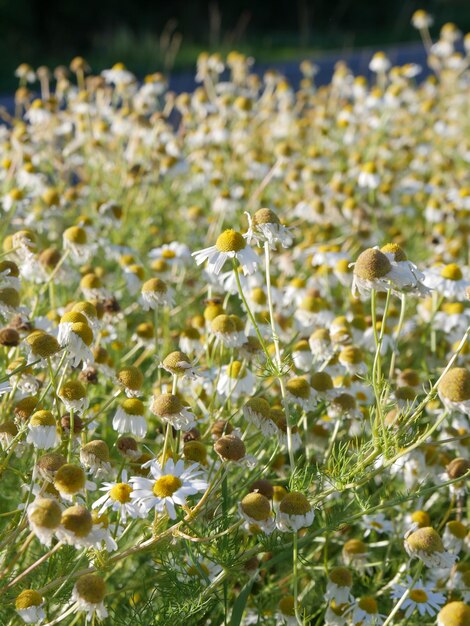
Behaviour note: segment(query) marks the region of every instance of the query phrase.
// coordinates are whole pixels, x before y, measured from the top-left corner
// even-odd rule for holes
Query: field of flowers
[[[470,105],[470,38],[447,23],[434,44],[429,35],[430,16],[419,10],[412,19],[429,53],[430,77],[419,81],[419,66],[392,67],[383,52],[372,56],[370,82],[338,63],[329,86],[315,87],[315,65],[302,62],[303,79],[297,91],[273,70],[260,77],[250,72],[251,60],[240,54],[200,56],[197,69],[200,86],[194,93],[171,94],[161,73],[148,76],[142,84],[121,64],[94,76],[81,57],[54,71],[20,65],[15,116],[2,112],[0,163],[2,249],[0,253],[0,625],[65,624],[227,626],[254,625],[470,625],[470,551],[468,483],[470,476]]]

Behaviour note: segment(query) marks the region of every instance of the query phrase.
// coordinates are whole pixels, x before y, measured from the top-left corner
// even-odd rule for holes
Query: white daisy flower
[[[351,619],[353,626],[377,626],[382,625],[385,619],[385,615],[378,613],[378,605],[375,599],[369,596],[364,596],[359,598],[348,613],[350,614]]]
[[[127,517],[136,518],[141,516],[141,511],[138,507],[135,501],[130,498],[133,491],[133,486],[128,481],[127,470],[123,470],[120,482],[103,482],[99,490],[106,492],[92,504],[92,509],[98,509],[98,514],[101,515],[106,512],[108,508],[119,513],[119,517],[123,524],[126,524]]]
[[[210,273],[217,275],[221,272],[223,266],[227,260],[233,258],[237,259],[245,275],[249,275],[257,272],[259,261],[258,256],[246,242],[246,237],[237,231],[229,229],[220,234],[215,245],[192,253],[198,266],[207,261],[208,261],[206,270]]]
[[[351,571],[347,568],[342,566],[338,566],[331,569],[328,574],[328,579],[326,591],[324,595],[324,599],[335,604],[340,605],[347,603],[353,600],[351,593],[351,589],[353,582]]]
[[[217,385],[217,391],[220,395],[236,399],[244,395],[251,395],[255,389],[256,379],[252,372],[240,361],[235,361],[222,368]]]
[[[427,584],[420,580],[416,581],[410,589],[412,581],[411,576],[406,576],[406,584],[394,584],[391,594],[392,599],[398,601],[408,589],[410,590],[408,596],[402,604],[401,608],[405,613],[404,617],[409,618],[416,610],[422,618],[427,615],[433,617],[446,602],[446,595],[433,591],[433,584]]]
[[[440,295],[452,300],[462,301],[467,300],[466,291],[470,284],[469,280],[465,278],[461,269],[455,262],[450,264],[434,267],[424,271],[424,282],[427,287],[434,290]]]
[[[28,425],[29,429],[27,437],[27,442],[32,444],[39,449],[48,449],[53,448],[59,443],[60,439],[58,434],[56,421],[51,412],[46,410],[41,410],[35,412],[31,417]]]
[[[138,437],[145,437],[147,430],[147,422],[144,415],[145,409],[144,404],[138,398],[127,398],[119,405],[113,418],[112,425],[115,430],[122,434],[129,433]]]
[[[175,505],[180,506],[185,506],[187,502],[187,497],[206,490],[208,486],[207,482],[201,478],[203,472],[197,463],[192,464],[189,468],[185,468],[184,461],[180,460],[175,464],[173,460],[169,459],[162,468],[158,460],[153,460],[143,465],[143,467],[149,467],[153,479],[141,477],[132,477],[129,482],[134,486],[130,496],[145,516],[152,508],[161,513],[166,511],[171,519],[176,519]]]

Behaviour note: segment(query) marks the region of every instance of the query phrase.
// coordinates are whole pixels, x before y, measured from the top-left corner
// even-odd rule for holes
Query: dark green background
[[[219,49],[223,51],[235,48],[254,55],[261,61],[299,58],[316,50],[338,49],[342,50],[365,45],[378,46],[417,39],[417,33],[410,27],[410,16],[416,8],[425,8],[435,16],[434,36],[444,21],[455,21],[464,32],[470,31],[470,0],[336,0],[212,0],[173,0],[166,2],[155,0],[64,0],[0,0],[0,89],[13,88],[15,83],[11,76],[19,62],[28,61],[32,66],[66,64],[77,54],[85,56],[95,70],[100,70],[118,60],[125,62],[138,75],[157,70],[174,70],[191,67],[201,49]],[[164,53],[165,37],[170,41],[176,32],[181,42],[174,60]]]

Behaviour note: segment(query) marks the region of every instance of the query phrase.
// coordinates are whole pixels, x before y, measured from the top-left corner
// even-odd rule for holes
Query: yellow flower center
[[[119,483],[112,487],[109,494],[112,500],[120,502],[122,504],[129,502],[131,500],[130,495],[132,491],[132,487],[125,483]]]
[[[462,280],[463,276],[462,271],[456,263],[451,263],[442,268],[441,272],[441,276],[445,278],[454,281]]]
[[[172,475],[164,475],[156,481],[153,487],[153,492],[155,496],[162,498],[170,497],[180,488],[182,484],[181,480],[177,477]]]
[[[237,231],[230,229],[223,232],[217,239],[216,243],[216,247],[219,252],[238,252],[246,247],[246,243],[242,235]]]
[[[410,591],[409,596],[411,600],[417,603],[423,603],[427,602],[428,598],[428,597],[425,591],[421,589],[414,589]]]

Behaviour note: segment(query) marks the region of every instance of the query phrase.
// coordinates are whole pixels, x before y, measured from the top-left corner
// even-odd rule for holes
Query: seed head
[[[256,226],[264,224],[270,224],[279,225],[280,221],[278,217],[275,212],[268,208],[262,208],[255,212],[253,219],[253,225]]]
[[[106,588],[104,580],[98,575],[93,573],[83,575],[78,579],[75,585],[75,588],[78,594],[82,599],[91,604],[98,604],[102,603],[106,594]]]
[[[31,589],[25,589],[16,597],[15,602],[15,606],[16,610],[22,610],[27,609],[31,607],[37,607],[41,605],[43,601],[43,598],[40,593],[35,590]]]
[[[129,456],[129,454],[136,453],[138,448],[137,449],[137,444],[136,440],[132,437],[121,437],[116,441],[116,446],[119,452],[124,456]]]
[[[163,362],[164,368],[174,374],[183,374],[188,370],[180,363],[186,363],[190,366],[190,361],[188,356],[184,353],[180,351],[175,351],[166,356]]]
[[[245,409],[246,409],[265,419],[270,419],[270,407],[268,403],[265,399],[259,397],[255,397],[248,400],[245,405]]]
[[[86,455],[92,455],[100,461],[105,463],[109,462],[110,458],[109,450],[108,446],[106,442],[102,440],[93,440],[81,447],[81,454],[83,453]]]
[[[347,346],[342,349],[339,355],[340,361],[346,363],[353,365],[357,365],[363,362],[363,354],[360,348],[356,346]]]
[[[132,391],[137,391],[141,389],[144,382],[144,377],[141,371],[137,367],[133,366],[128,366],[118,371],[117,376],[119,383],[128,389]]]
[[[61,397],[68,401],[73,401],[80,400],[86,397],[86,390],[82,383],[78,381],[74,380],[69,380],[64,383],[58,392]]]
[[[93,525],[92,514],[82,505],[74,505],[65,510],[62,514],[61,521],[62,526],[67,530],[71,532],[78,537],[86,537],[91,532]]]
[[[64,231],[63,236],[65,240],[73,244],[78,245],[86,245],[87,241],[87,236],[86,231],[84,228],[77,226],[72,226]]]
[[[344,544],[343,551],[345,553],[352,556],[363,555],[367,552],[367,548],[366,544],[362,541],[357,539],[350,539]]]
[[[224,435],[228,435],[232,433],[233,427],[231,423],[224,420],[217,420],[213,425],[211,429],[211,433],[214,438],[219,438]]]
[[[311,388],[308,382],[305,378],[300,377],[296,377],[289,380],[286,385],[287,389],[294,397],[304,399],[308,399],[310,395]]]
[[[86,477],[83,469],[79,466],[71,464],[65,464],[60,467],[55,476],[54,485],[58,491],[72,496],[82,490],[85,486]]]
[[[358,602],[358,606],[368,614],[376,614],[378,611],[378,607],[377,603],[375,599],[369,596],[362,596]]]
[[[270,481],[265,479],[259,479],[255,481],[250,485],[250,492],[259,492],[268,499],[272,499],[274,494],[274,488]]]
[[[28,515],[29,520],[39,527],[52,530],[58,527],[61,522],[62,511],[60,505],[55,499],[40,497],[34,501],[34,508]]]
[[[55,337],[42,331],[34,331],[26,338],[26,342],[30,345],[31,352],[34,357],[47,358],[52,356],[60,350],[60,345]]]
[[[34,412],[30,419],[30,424],[32,427],[47,426],[55,426],[56,422],[51,412],[47,410],[41,410]]]
[[[160,396],[154,397],[150,410],[151,412],[159,417],[172,416],[180,413],[183,408],[183,405],[180,399],[176,395],[168,394],[161,394]]]
[[[447,465],[446,470],[448,475],[451,480],[459,478],[465,475],[470,469],[470,461],[464,458],[459,457],[454,459]]]
[[[238,437],[232,434],[228,434],[219,438],[214,445],[214,449],[219,456],[224,460],[238,461],[245,457],[246,451],[244,442]]]
[[[249,517],[257,521],[267,520],[271,512],[270,502],[265,496],[260,493],[253,492],[246,495],[241,502],[241,507],[244,513]]]
[[[222,314],[216,316],[211,323],[211,328],[212,332],[216,333],[225,334],[232,333],[236,332],[236,328],[234,320],[228,315]]]
[[[20,336],[17,330],[13,328],[9,327],[4,327],[6,328],[0,329],[0,345],[7,347],[13,347],[18,346],[20,340]]]
[[[206,465],[207,461],[207,450],[204,444],[201,441],[193,440],[185,443],[183,450],[183,455],[185,459],[189,461],[196,462],[202,465]]]
[[[377,279],[382,278],[390,272],[391,268],[390,262],[383,252],[373,248],[369,248],[360,254],[354,267],[354,272],[359,278],[371,281]]]
[[[28,396],[23,398],[16,403],[14,410],[14,414],[19,420],[23,421],[29,418],[37,407],[38,402],[38,398],[35,396]]]
[[[452,402],[464,402],[470,399],[470,372],[465,368],[451,368],[442,379],[439,385],[439,391],[442,396]]]
[[[52,480],[58,470],[66,463],[66,459],[63,455],[59,453],[52,452],[42,455],[38,460],[36,465],[40,473],[44,476],[49,477],[50,480]]]
[[[302,493],[298,492],[290,492],[285,495],[280,504],[280,511],[289,515],[304,515],[309,512],[311,508],[310,504],[307,499]]]
[[[167,293],[168,289],[167,284],[162,280],[158,278],[152,278],[143,283],[141,291],[144,293],[155,293],[163,295]]]
[[[342,566],[338,566],[331,569],[328,576],[330,581],[335,584],[339,587],[351,587],[353,582],[352,577],[351,571],[347,568]]]
[[[287,595],[282,598],[279,603],[279,608],[282,614],[291,617],[295,617],[295,600],[293,595]]]
[[[418,529],[409,535],[405,541],[412,550],[417,552],[420,551],[429,554],[445,552],[445,549],[442,540],[436,530],[431,527],[424,527]]]
[[[334,388],[332,377],[326,372],[320,371],[312,374],[310,380],[311,387],[316,391],[321,392],[325,392]]]

